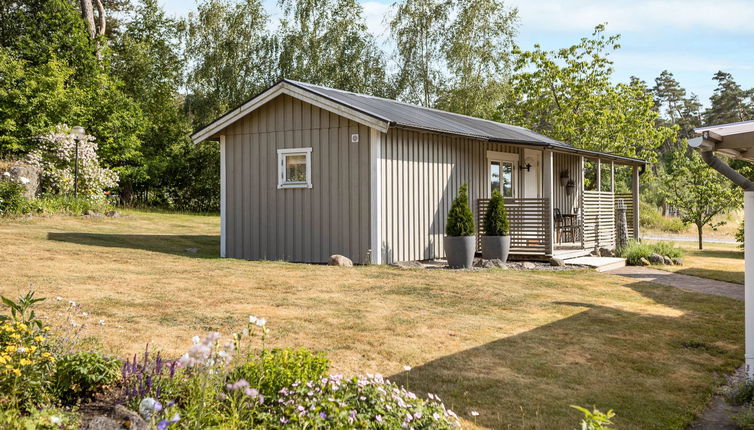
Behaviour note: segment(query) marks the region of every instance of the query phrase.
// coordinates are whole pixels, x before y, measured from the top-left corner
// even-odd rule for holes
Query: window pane
[[[502,183],[501,194],[505,197],[513,197],[512,178],[513,167],[512,163],[505,162],[502,166]]]
[[[286,182],[307,182],[306,173],[306,155],[287,155],[286,158]]]
[[[490,181],[491,185],[490,196],[492,193],[492,191],[496,190],[500,191],[500,162],[491,162],[490,169],[490,176],[491,174]]]

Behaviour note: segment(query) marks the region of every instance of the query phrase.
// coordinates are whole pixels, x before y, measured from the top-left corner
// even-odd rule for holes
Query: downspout
[[[715,156],[712,151],[701,151],[700,153],[702,160],[712,168],[717,171],[737,185],[747,191],[754,191],[754,184],[749,180],[727,164]]]

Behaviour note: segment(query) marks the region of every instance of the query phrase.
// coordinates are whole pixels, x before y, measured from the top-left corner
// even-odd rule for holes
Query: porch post
[[[615,165],[613,161],[611,161],[610,164],[610,191],[614,193],[615,191]]]
[[[744,260],[745,264],[745,291],[744,295],[745,307],[745,366],[748,377],[754,376],[754,266],[754,192],[750,191],[744,191],[744,224],[745,232],[744,248],[745,256]]]
[[[553,203],[553,188],[554,184],[553,169],[553,151],[549,150],[543,150],[543,164],[542,168],[543,176],[543,197],[546,201],[545,210],[545,220],[547,220],[545,227],[545,251],[546,255],[552,255],[554,248],[554,226]]]
[[[585,161],[584,156],[580,156],[579,159],[579,209],[581,229],[580,232],[581,248],[584,249],[585,247],[585,240],[584,238],[585,234],[584,211],[584,206],[585,198],[584,200],[585,182]]]
[[[596,189],[599,193],[600,192],[602,191],[601,182],[601,159],[597,158],[596,161]]]
[[[639,241],[640,235],[640,230],[639,232],[640,224],[639,220],[640,218],[640,206],[639,193],[640,189],[639,174],[639,166],[633,166],[632,173],[632,192],[633,214],[632,224],[633,228],[633,238],[637,241]]]

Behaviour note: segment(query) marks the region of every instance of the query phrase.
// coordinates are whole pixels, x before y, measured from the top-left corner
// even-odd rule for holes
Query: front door
[[[501,193],[503,197],[515,197],[517,194],[517,162],[519,157],[517,154],[489,151],[487,153],[489,172],[489,195],[492,196],[492,191],[497,189]]]
[[[537,198],[541,197],[542,190],[541,183],[541,177],[542,151],[529,149],[525,149],[523,166],[526,166],[526,170],[523,170],[522,178],[523,184],[523,198]]]

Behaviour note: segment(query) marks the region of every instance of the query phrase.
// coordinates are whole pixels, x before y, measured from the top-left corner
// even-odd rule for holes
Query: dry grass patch
[[[676,242],[677,246],[681,247],[685,253],[683,266],[655,266],[660,269],[695,276],[740,284],[744,284],[744,268],[743,251],[737,245],[729,244],[705,243],[704,250],[698,250],[698,244],[689,242]]]
[[[59,296],[81,302],[93,321],[106,320],[91,331],[105,349],[122,355],[141,350],[146,343],[162,346],[171,354],[181,353],[193,335],[210,330],[230,331],[241,327],[249,313],[269,318],[271,346],[303,346],[328,353],[335,371],[349,373],[380,372],[419,392],[437,392],[449,406],[468,419],[472,409],[481,412],[476,424],[490,428],[574,428],[579,414],[568,406],[573,403],[618,411],[618,429],[683,428],[702,409],[717,383],[716,375],[733,371],[742,360],[742,303],[588,271],[556,272],[401,270],[388,267],[358,267],[351,269],[314,265],[217,259],[218,217],[126,211],[124,218],[53,218],[0,222],[0,294],[15,295],[32,285],[45,297]],[[41,307],[53,319],[63,303],[51,300]],[[186,252],[186,248],[199,248],[196,254]],[[404,364],[414,368],[403,373]]]

